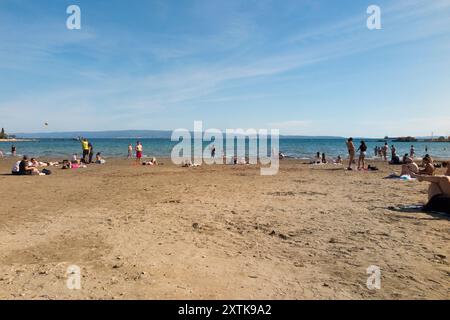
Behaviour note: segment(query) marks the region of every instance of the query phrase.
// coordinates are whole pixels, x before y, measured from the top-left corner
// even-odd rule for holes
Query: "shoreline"
[[[30,142],[39,141],[36,139],[20,139],[14,138],[12,139],[0,139],[0,142]]]

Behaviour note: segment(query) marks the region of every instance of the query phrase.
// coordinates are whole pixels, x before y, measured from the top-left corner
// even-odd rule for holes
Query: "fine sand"
[[[279,175],[262,177],[257,166],[204,166],[197,168],[179,168],[164,159],[162,167],[132,166],[133,160],[109,160],[106,165],[92,165],[85,169],[65,170],[53,167],[51,176],[18,177],[8,175],[14,159],[6,158],[0,160],[0,298],[5,299],[407,299],[450,299],[450,219],[442,215],[397,211],[390,207],[425,203],[428,183],[382,179],[399,168],[376,162],[380,172],[349,172],[335,165],[313,166],[290,160],[282,161]],[[67,267],[74,264],[81,268],[81,290],[69,290],[66,285]],[[372,265],[381,267],[381,290],[368,290],[366,269]]]

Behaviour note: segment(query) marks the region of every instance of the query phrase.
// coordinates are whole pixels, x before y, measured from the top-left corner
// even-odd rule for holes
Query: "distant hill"
[[[172,131],[154,130],[124,130],[122,131],[83,131],[61,132],[52,132],[30,133],[16,133],[15,136],[22,138],[31,138],[36,139],[40,138],[45,139],[69,139],[81,137],[93,139],[116,139],[139,138],[143,139],[148,138],[170,138]]]
[[[136,139],[140,138],[141,139],[170,139],[172,132],[167,130],[120,130],[116,131],[82,131],[60,132],[51,132],[29,133],[15,133],[14,135],[19,138],[32,139],[69,139],[83,137],[93,139],[129,139],[131,138]],[[341,137],[329,136],[290,136],[282,135],[281,138],[300,139],[345,139]]]
[[[280,135],[281,138],[298,139],[309,139],[313,140],[328,139],[336,139],[340,140],[345,139],[344,137],[332,136],[306,136],[300,135],[302,136],[296,135]]]

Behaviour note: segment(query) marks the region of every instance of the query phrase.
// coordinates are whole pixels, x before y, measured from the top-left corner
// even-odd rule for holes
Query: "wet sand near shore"
[[[166,158],[161,166],[133,166],[133,160],[108,159],[107,165],[91,165],[86,169],[66,170],[51,168],[53,175],[20,177],[8,175],[14,159],[2,158],[0,165],[0,298],[5,299],[408,299],[450,299],[450,219],[442,215],[396,211],[389,207],[422,204],[427,198],[428,183],[382,179],[400,167],[377,162],[380,172],[351,172],[334,165],[313,166],[294,160],[281,161],[280,173],[275,176],[261,176],[257,166],[229,166],[221,165],[184,168],[175,166]],[[74,264],[81,268],[81,290],[69,290],[66,285],[67,267]],[[371,264],[381,267],[381,290],[368,290],[366,270]]]

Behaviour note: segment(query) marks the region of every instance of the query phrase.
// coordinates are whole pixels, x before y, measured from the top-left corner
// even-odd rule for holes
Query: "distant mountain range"
[[[45,139],[69,139],[81,137],[85,138],[98,139],[116,139],[139,138],[143,139],[148,138],[170,138],[172,131],[156,130],[124,130],[122,131],[82,131],[60,132],[50,132],[28,133],[15,133],[14,135],[19,138],[27,138],[36,139],[40,138]]]
[[[116,131],[82,131],[60,132],[51,132],[29,133],[13,133],[17,138],[32,139],[71,139],[80,137],[84,137],[90,139],[166,139],[170,139],[173,131],[163,130],[120,130]],[[291,136],[280,136],[282,137],[294,139],[344,139],[343,137],[331,136],[304,136],[295,135]]]

